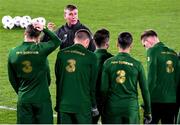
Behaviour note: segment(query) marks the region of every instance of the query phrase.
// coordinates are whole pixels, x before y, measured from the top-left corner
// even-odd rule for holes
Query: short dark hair
[[[68,5],[63,9],[67,10],[67,9],[71,11],[75,9],[76,9],[78,8],[74,5],[70,4]]]
[[[145,30],[141,35],[141,40],[147,37],[154,36],[158,37],[156,36],[158,36],[156,32],[154,30],[150,29],[149,30]]]
[[[120,33],[118,37],[118,41],[120,48],[125,49],[127,48],[132,44],[133,40],[132,35],[128,32],[123,32],[121,33]]]
[[[25,32],[27,33],[28,37],[32,38],[36,38],[40,36],[41,33],[42,32],[34,28],[35,27],[31,24],[29,24],[26,29]]]
[[[97,46],[99,47],[104,43],[109,41],[110,34],[108,30],[104,29],[101,29],[97,31],[96,32],[94,35],[94,39]]]
[[[87,39],[91,40],[92,38],[92,36],[90,32],[86,29],[81,29],[77,31],[76,30],[75,37],[76,38],[80,40],[83,40]]]

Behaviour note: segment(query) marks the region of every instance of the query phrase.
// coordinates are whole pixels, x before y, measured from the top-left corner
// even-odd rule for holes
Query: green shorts
[[[115,112],[111,114],[107,113],[103,114],[103,116],[102,123],[105,124],[139,124],[140,122],[139,111],[138,107],[137,109],[127,109],[121,108],[123,109],[119,108],[117,109],[116,107],[114,110]]]
[[[53,124],[53,116],[52,105],[50,101],[49,102],[37,103],[24,103],[18,102],[17,107],[17,123],[20,124]]]
[[[58,112],[57,119],[57,124],[92,124],[92,117],[91,112],[85,113],[70,113],[62,112]]]

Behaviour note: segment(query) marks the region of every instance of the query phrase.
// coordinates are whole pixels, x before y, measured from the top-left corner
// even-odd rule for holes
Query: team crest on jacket
[[[63,43],[67,40],[67,34],[65,32],[64,36],[62,33],[62,39],[61,39]]]
[[[64,38],[67,38],[67,34],[64,34]]]

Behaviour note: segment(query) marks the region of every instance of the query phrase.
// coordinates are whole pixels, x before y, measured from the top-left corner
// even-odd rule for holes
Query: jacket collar
[[[75,29],[81,25],[81,24],[79,20],[78,21],[75,25],[69,26],[68,25],[66,22],[65,26],[66,28],[71,29]]]
[[[95,52],[102,53],[106,53],[108,51],[105,49],[96,49]]]

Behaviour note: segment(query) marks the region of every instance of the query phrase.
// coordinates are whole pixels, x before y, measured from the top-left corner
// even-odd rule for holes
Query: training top
[[[97,104],[98,102],[101,103],[102,99],[101,101],[100,88],[101,83],[102,69],[103,65],[105,61],[109,58],[113,56],[113,55],[109,53],[106,49],[96,49],[95,52],[94,52],[97,58],[98,73],[98,75],[96,83],[96,94]]]
[[[72,113],[89,112],[91,108],[92,107],[96,105],[95,91],[95,87],[97,74],[97,61],[96,57],[94,53],[88,50],[83,46],[79,44],[74,44],[73,46],[66,48],[62,50],[58,53],[55,67],[56,81],[57,86],[56,105],[56,111],[67,112]]]
[[[150,97],[146,80],[144,69],[141,63],[133,58],[127,53],[118,53],[117,55],[111,58],[106,60],[103,66],[101,89],[102,95],[104,95],[104,98],[106,98],[106,107],[110,110],[114,108],[116,109],[121,108],[128,108],[133,107],[131,108],[132,110],[134,106],[135,107],[137,111],[139,109],[138,100],[138,82],[141,90],[145,108],[145,113],[147,114],[151,113],[150,104]]]
[[[167,47],[161,42],[155,44],[152,48],[148,49],[147,54],[148,82],[151,99],[151,102],[154,103],[176,103],[176,96],[178,81],[178,69],[179,71],[178,64],[178,58],[176,53],[171,49]]]
[[[45,29],[42,31],[50,37],[50,41],[45,43],[41,43],[27,42],[25,41],[20,45],[10,50],[8,61],[8,70],[9,80],[12,86],[18,95],[18,100],[19,102],[30,103],[34,103],[43,102],[49,100],[50,100],[50,94],[49,89],[50,79],[49,68],[47,58],[47,56],[57,48],[61,42],[57,36],[53,33],[47,29]]]
[[[63,25],[56,30],[55,32],[60,39],[61,39],[62,43],[60,46],[60,49],[64,49],[65,48],[73,45],[74,43],[74,39],[76,31],[80,30],[81,29],[86,29],[90,32],[89,28],[88,28],[79,21],[74,25],[70,26],[69,27],[67,23],[64,25]],[[95,46],[93,42],[93,40],[92,38],[89,44],[88,49],[88,50],[93,51],[95,50]],[[44,35],[44,37],[42,41],[43,42],[49,41],[48,40],[48,36],[46,35]]]

